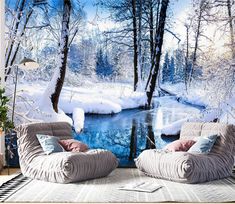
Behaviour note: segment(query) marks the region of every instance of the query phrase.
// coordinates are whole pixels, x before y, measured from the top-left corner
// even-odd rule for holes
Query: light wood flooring
[[[1,185],[5,182],[11,179],[16,176],[16,175],[20,173],[20,168],[9,168],[9,171],[8,168],[4,168],[0,173],[0,185]]]

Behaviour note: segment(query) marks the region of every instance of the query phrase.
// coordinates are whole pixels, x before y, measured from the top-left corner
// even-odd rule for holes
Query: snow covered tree
[[[126,47],[118,46],[113,46],[111,50],[113,52],[111,53],[112,59],[111,63],[113,66],[113,76],[116,81],[116,79],[121,80],[128,80],[131,78],[133,78],[133,74],[132,63],[131,55],[128,51]]]
[[[235,4],[234,0],[212,0],[210,3],[213,11],[212,15],[209,16],[207,20],[209,21],[222,23],[222,25],[220,29],[219,30],[223,29],[225,31],[224,32],[228,33],[229,37],[229,41],[228,45],[231,51],[231,58],[234,59],[235,57],[235,27],[234,22],[235,8]]]
[[[63,85],[66,71],[67,61],[69,46],[69,26],[71,11],[71,1],[69,0],[64,0],[63,3],[63,12],[62,25],[60,43],[60,48],[59,53],[60,57],[60,61],[58,65],[58,69],[59,73],[56,73],[57,77],[53,79],[57,79],[53,82],[56,82],[55,86],[55,90],[51,93],[51,100],[54,111],[58,113],[58,106],[59,98]]]
[[[184,79],[185,75],[185,60],[184,51],[181,49],[176,49],[174,53],[175,61],[175,68],[174,81],[175,83],[184,82],[185,78]]]
[[[136,90],[139,76],[137,64],[138,62],[138,55],[137,50],[138,52],[137,37],[137,21],[136,0],[112,0],[108,1],[100,0],[102,6],[109,11],[112,15],[111,14],[112,20],[113,20],[117,23],[119,23],[123,25],[119,29],[111,30],[104,33],[107,37],[108,42],[115,44],[118,46],[122,45],[128,47],[130,52],[132,52],[133,56],[133,62],[134,84],[134,90]]]
[[[6,19],[8,31],[7,36],[6,56],[5,67],[6,67],[5,72],[6,75],[5,80],[7,80],[7,78],[11,71],[11,67],[15,62],[17,54],[19,50],[22,39],[22,38],[25,34],[27,26],[34,10],[33,9],[33,5],[31,0],[27,1],[28,0],[19,0],[14,2],[12,1],[7,1],[6,5],[7,7],[6,12]]]
[[[79,45],[74,43],[72,44],[71,45],[69,50],[68,59],[68,67],[69,67],[71,71],[78,73],[80,72],[84,63],[83,54],[83,52],[80,48],[79,50]]]
[[[231,0],[227,0],[226,5],[228,12],[228,21],[229,25],[230,37],[230,46],[232,54],[232,58],[235,59],[235,36],[234,32],[235,34],[234,22],[235,8],[235,4],[233,0],[233,4]]]
[[[43,104],[48,103],[46,105],[50,107],[52,104],[52,107],[57,114],[59,110],[58,107],[59,98],[63,85],[65,77],[67,67],[67,63],[69,48],[75,37],[81,27],[81,23],[84,15],[82,8],[80,5],[79,1],[73,0],[65,0],[58,2],[58,4],[54,1],[50,2],[53,4],[57,4],[57,9],[54,10],[55,6],[51,5],[48,7],[54,11],[50,11],[51,16],[47,16],[47,19],[50,24],[48,30],[52,35],[56,41],[59,41],[58,57],[57,66],[55,70],[52,78],[48,85],[47,89],[45,90]],[[58,24],[58,20],[54,23],[56,24],[52,24],[52,19],[59,16],[62,15],[61,24]],[[56,30],[52,26],[57,26]],[[51,104],[47,101],[50,100]],[[58,8],[60,6],[61,10]]]
[[[109,36],[108,40],[109,42],[128,47],[130,52],[133,54],[133,66],[134,86],[134,90],[136,90],[141,82],[141,69],[143,68],[143,64],[142,59],[143,59],[142,52],[143,36],[145,32],[143,32],[145,26],[143,26],[144,20],[143,14],[144,16],[145,1],[141,0],[118,0],[106,1],[100,0],[102,6],[109,10],[112,15],[111,16],[114,21],[121,24],[120,28],[106,32],[106,35]]]
[[[94,37],[90,36],[87,38],[82,38],[82,39],[79,45],[79,52],[81,52],[81,66],[79,70],[79,73],[85,75],[85,76],[89,76],[91,77],[96,76],[96,67],[97,47],[96,43],[97,44],[94,39]],[[73,60],[77,60],[79,59],[75,59]]]
[[[202,36],[205,37],[205,35],[203,35],[203,26],[205,23],[206,22],[205,19],[209,14],[210,8],[210,2],[207,0],[194,0],[194,3],[195,13],[193,17],[195,20],[194,25],[195,25],[194,29],[195,34],[194,39],[194,48],[192,56],[192,65],[191,72],[189,77],[189,81],[191,82],[194,75],[195,69],[197,68],[197,64],[196,64],[198,56],[199,44],[200,39]]]

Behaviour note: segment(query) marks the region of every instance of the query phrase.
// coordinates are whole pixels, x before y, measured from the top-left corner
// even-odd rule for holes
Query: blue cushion
[[[46,154],[49,154],[57,152],[61,152],[65,151],[61,145],[59,143],[59,138],[58,138],[54,136],[44,135],[40,134],[36,134],[37,137],[41,146],[42,146],[42,148]]]
[[[190,153],[209,153],[211,150],[218,136],[219,135],[212,135],[208,136],[200,137],[199,138],[195,144],[187,151]]]

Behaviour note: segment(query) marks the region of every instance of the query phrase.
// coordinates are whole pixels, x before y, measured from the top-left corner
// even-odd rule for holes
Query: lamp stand
[[[17,64],[16,66],[16,72],[15,81],[14,94],[13,99],[12,114],[12,122],[14,122],[14,115],[15,109],[16,95],[17,88],[18,74],[18,70],[19,66]]]

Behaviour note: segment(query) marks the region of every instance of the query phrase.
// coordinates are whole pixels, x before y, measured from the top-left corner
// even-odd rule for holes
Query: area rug
[[[158,179],[147,177],[136,169],[124,169],[118,168],[107,177],[83,182],[68,184],[59,184],[46,182],[24,178],[21,174],[7,183],[3,184],[0,188],[0,201],[5,202],[231,202],[235,201],[235,178],[229,178],[201,184],[184,184]],[[117,188],[130,182],[155,182],[163,186],[163,187],[152,193],[123,191]]]

